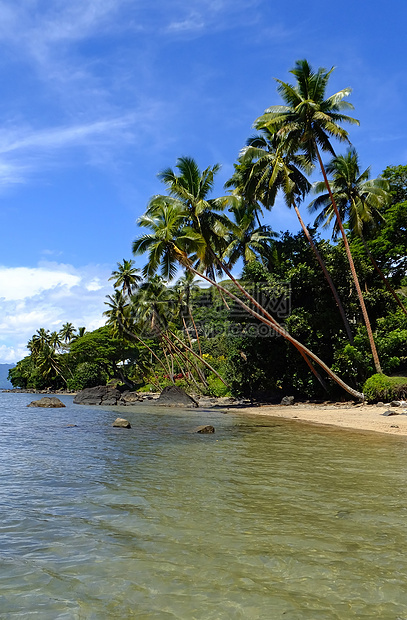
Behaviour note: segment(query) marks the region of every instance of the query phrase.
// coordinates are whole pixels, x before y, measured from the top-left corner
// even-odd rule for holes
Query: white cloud
[[[90,331],[104,324],[103,313],[105,309],[104,303],[106,295],[111,293],[111,285],[108,281],[111,272],[106,266],[90,265],[78,268],[56,263],[43,263],[34,268],[22,267],[14,268],[0,267],[0,363],[13,363],[27,355],[26,343],[40,327],[57,332],[66,321],[72,322],[76,327],[84,326]]]
[[[67,272],[49,270],[42,268],[32,268],[20,267],[16,268],[0,267],[0,299],[7,301],[12,301],[27,299],[35,296],[47,290],[54,289],[57,287],[66,287],[68,290],[80,282],[80,277]]]

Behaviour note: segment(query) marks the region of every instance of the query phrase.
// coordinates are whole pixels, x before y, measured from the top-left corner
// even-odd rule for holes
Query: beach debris
[[[28,407],[32,407],[53,408],[62,408],[67,406],[59,400],[61,399],[59,399],[55,397],[43,397],[43,398],[36,400],[33,401],[26,406]]]
[[[198,407],[198,403],[182,389],[174,385],[175,386],[168,386],[163,389],[159,397],[156,402],[158,405],[162,405],[170,407],[193,408]]]
[[[391,425],[390,428],[399,428],[399,426],[394,424],[395,425]]]
[[[131,427],[131,425],[129,421],[123,418],[118,417],[113,423],[113,427],[121,428],[125,428],[130,429]]]
[[[289,406],[294,404],[294,396],[284,396],[281,401],[280,405]]]
[[[195,428],[193,432],[201,434],[206,434],[215,433],[215,428],[211,425],[203,425],[196,428]]]

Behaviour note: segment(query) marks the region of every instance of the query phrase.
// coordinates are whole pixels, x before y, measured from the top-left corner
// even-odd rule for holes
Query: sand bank
[[[297,420],[343,428],[377,432],[401,436],[407,434],[407,407],[397,407],[355,404],[334,404],[320,405],[299,403],[291,406],[267,405],[239,408],[233,408],[233,412],[240,412],[246,415],[257,415]],[[395,415],[387,416],[383,414],[389,410]]]

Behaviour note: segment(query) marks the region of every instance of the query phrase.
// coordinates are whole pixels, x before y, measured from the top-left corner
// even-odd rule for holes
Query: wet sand
[[[344,428],[398,435],[398,436],[407,435],[407,407],[391,407],[387,405],[382,406],[361,404],[326,404],[322,405],[298,403],[290,406],[272,405],[250,406],[242,408],[240,411],[246,415],[267,416],[278,418],[290,419]],[[390,411],[395,415],[387,416],[382,414]],[[240,409],[233,408],[234,413]]]

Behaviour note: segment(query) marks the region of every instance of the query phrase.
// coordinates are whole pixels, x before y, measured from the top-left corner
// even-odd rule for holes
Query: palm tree
[[[161,267],[161,271],[165,273],[175,273],[177,262],[197,276],[204,279],[242,307],[250,314],[270,327],[296,347],[304,357],[308,357],[322,367],[333,380],[354,396],[363,399],[363,395],[346,384],[313,353],[289,334],[275,321],[271,315],[254,300],[232,276],[226,266],[219,262],[225,272],[245,295],[247,299],[255,305],[255,310],[229,290],[224,287],[206,274],[203,269],[199,272],[194,266],[195,262],[208,253],[204,237],[198,232],[191,229],[189,216],[183,206],[163,201],[160,209],[156,208],[154,217],[150,216],[142,216],[138,221],[139,226],[150,228],[151,233],[143,235],[133,243],[133,252],[138,255],[148,251],[149,258],[144,270],[145,274],[153,273]],[[213,248],[209,249],[213,254]]]
[[[407,316],[407,310],[381,270],[370,251],[364,235],[364,229],[374,229],[384,219],[381,210],[390,202],[389,183],[383,178],[370,179],[370,167],[361,172],[358,155],[354,148],[350,146],[345,155],[336,156],[326,165],[326,173],[333,176],[329,181],[342,221],[348,221],[351,231],[360,238],[372,264],[386,287],[402,310]],[[313,211],[321,210],[316,220],[316,224],[322,224],[327,228],[333,220],[333,238],[337,238],[340,231],[336,220],[329,194],[325,192],[325,182],[315,183],[314,191],[322,194],[310,203],[309,208]]]
[[[49,341],[49,345],[56,351],[60,348],[62,343],[60,335],[60,333],[54,331],[50,334]]]
[[[193,158],[185,157],[179,157],[176,166],[177,172],[170,168],[165,169],[158,174],[158,178],[163,182],[167,189],[168,195],[156,195],[148,203],[146,214],[154,217],[156,213],[163,213],[162,208],[165,205],[176,207],[180,212],[184,211],[183,220],[183,225],[188,224],[188,228],[195,231],[204,241],[202,245],[203,252],[199,256],[197,264],[203,270],[213,279],[216,275],[221,273],[216,256],[220,255],[225,248],[229,222],[227,218],[220,213],[226,206],[234,203],[234,197],[226,196],[220,198],[210,199],[209,195],[214,188],[214,177],[221,167],[218,163],[201,171]]]
[[[270,226],[264,225],[255,226],[256,209],[253,205],[247,206],[242,196],[229,210],[233,214],[234,222],[230,224],[231,233],[227,239],[228,244],[221,256],[222,262],[225,262],[229,269],[233,267],[241,257],[244,264],[257,260],[264,254],[265,248],[272,238],[274,238],[278,235],[271,230]]]
[[[108,318],[106,323],[111,329],[113,335],[117,335],[126,338],[131,338],[135,340],[145,347],[164,369],[165,373],[167,370],[161,360],[146,342],[137,335],[136,330],[134,317],[132,313],[132,305],[126,296],[120,291],[116,290],[113,295],[106,296],[108,300],[105,304],[109,307],[103,314]]]
[[[73,338],[75,334],[76,330],[76,329],[72,323],[68,322],[63,325],[62,326],[60,331],[59,334],[62,339],[65,343],[69,343]]]
[[[44,328],[41,328],[33,335],[32,339],[32,343],[33,341],[35,347],[38,351],[42,350],[44,346],[49,345],[50,341],[50,334],[49,330],[45,330]]]
[[[349,142],[348,133],[338,123],[360,124],[357,120],[342,113],[347,109],[353,109],[352,104],[343,100],[352,92],[348,87],[327,98],[325,92],[333,68],[329,71],[321,67],[315,73],[306,60],[299,60],[291,72],[296,77],[296,84],[294,85],[279,80],[277,89],[286,105],[273,106],[267,109],[264,114],[255,121],[256,129],[267,128],[272,134],[276,133],[284,141],[284,149],[290,153],[303,153],[309,164],[318,161],[343,240],[347,256],[367,331],[375,367],[378,373],[382,372],[366,307],[346,235],[321,157],[320,150],[328,152],[335,157],[335,152],[330,142],[331,138]]]
[[[353,344],[353,338],[347,317],[335,286],[324,262],[313,239],[300,214],[298,204],[311,189],[311,185],[303,173],[310,172],[312,168],[303,155],[292,155],[284,152],[284,143],[277,134],[271,134],[265,127],[259,134],[248,139],[246,147],[241,152],[238,163],[235,167],[235,173],[230,180],[226,183],[226,187],[234,187],[236,192],[241,194],[249,205],[248,209],[258,209],[258,201],[268,210],[274,205],[278,190],[282,190],[286,204],[289,208],[293,207],[305,235],[330,287],[342,318],[349,341]]]
[[[113,271],[109,281],[114,279],[114,288],[121,289],[122,293],[130,297],[138,286],[142,279],[139,273],[139,269],[134,267],[135,261],[123,259],[123,263],[117,262],[117,270]]]

